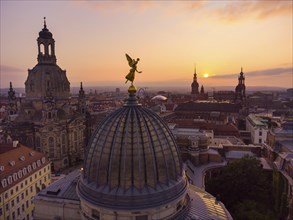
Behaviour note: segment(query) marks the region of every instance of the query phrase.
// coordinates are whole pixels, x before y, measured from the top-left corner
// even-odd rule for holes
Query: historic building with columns
[[[83,159],[85,145],[87,141],[86,124],[86,109],[85,94],[82,85],[79,92],[77,105],[71,104],[70,83],[66,75],[66,71],[58,66],[55,52],[55,41],[52,34],[48,29],[44,18],[44,25],[37,39],[37,48],[38,50],[37,63],[32,69],[28,69],[28,75],[25,84],[25,97],[21,101],[20,108],[16,108],[13,89],[11,83],[8,94],[10,99],[11,108],[9,108],[9,116],[6,121],[5,132],[7,142],[16,140],[23,144],[41,152],[45,153],[52,162],[52,170],[58,170],[73,165]]]
[[[189,184],[174,136],[164,121],[155,113],[139,104],[136,95],[136,89],[132,85],[129,89],[129,97],[123,106],[112,113],[97,126],[88,145],[86,150],[83,168],[75,171],[51,185],[39,193],[34,199],[36,207],[33,219],[70,219],[137,220],[163,220],[220,219],[232,219],[224,205],[202,189]]]

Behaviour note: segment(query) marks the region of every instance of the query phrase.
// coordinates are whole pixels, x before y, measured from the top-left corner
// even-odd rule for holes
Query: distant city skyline
[[[9,86],[9,81],[13,82],[13,87],[24,87],[24,83],[27,77],[27,69],[33,68],[37,63],[37,41],[38,33],[43,27],[43,17],[46,17],[47,27],[54,36],[56,48],[57,64],[63,69],[67,69],[67,76],[72,86],[78,86],[81,80],[85,86],[103,86],[124,85],[125,77],[129,70],[129,66],[125,57],[125,52],[134,58],[139,57],[138,69],[144,72],[136,76],[135,85],[156,85],[184,86],[189,87],[193,79],[194,68],[196,64],[199,85],[207,87],[237,85],[237,79],[242,66],[246,80],[245,85],[250,86],[259,86],[292,87],[293,79],[293,50],[293,22],[292,1],[166,1],[142,1],[138,2],[126,1],[121,2],[91,1],[0,1],[1,22],[0,55],[1,78],[0,83],[1,88]]]

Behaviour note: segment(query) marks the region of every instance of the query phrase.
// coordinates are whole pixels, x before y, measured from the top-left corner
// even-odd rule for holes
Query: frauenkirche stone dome
[[[27,79],[25,83],[25,91],[27,99],[43,99],[49,97],[53,97],[56,99],[68,99],[70,96],[70,83],[66,75],[66,71],[61,69],[57,64],[57,61],[55,53],[55,41],[51,32],[47,29],[46,20],[44,20],[44,28],[39,32],[39,36],[37,40],[38,46],[38,62],[36,66],[32,69],[28,69],[28,75]]]
[[[178,149],[172,134],[168,127],[158,115],[138,104],[134,93],[130,93],[129,98],[124,106],[114,112],[101,123],[97,128],[89,143],[85,157],[83,175],[80,181],[77,189],[82,201],[83,200],[90,206],[106,208],[113,210],[140,210],[164,207],[165,214],[156,215],[156,219],[161,219],[176,213],[180,212],[180,210],[167,210],[168,205],[187,202],[186,195],[188,184],[183,169]],[[185,206],[180,205],[180,209]]]

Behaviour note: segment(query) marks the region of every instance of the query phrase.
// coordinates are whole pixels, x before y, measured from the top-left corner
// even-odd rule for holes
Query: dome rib
[[[168,170],[166,168],[166,159],[164,153],[164,151],[162,149],[161,139],[159,138],[158,138],[157,142],[159,143],[159,146],[164,159],[162,161],[162,158],[158,158],[157,153],[155,150],[155,149],[158,149],[158,146],[155,146],[153,141],[151,142],[152,144],[152,149],[153,149],[155,153],[156,161],[158,161],[160,163],[164,162],[164,171],[161,170],[161,166],[160,165],[158,170],[158,163],[156,167],[158,171],[158,172],[162,171],[160,172],[162,173],[157,173],[157,183],[162,183],[161,178],[162,179],[165,178],[165,181],[163,183],[166,183],[168,178]],[[149,122],[152,126],[149,127],[157,128],[160,127],[157,122],[158,121],[154,120],[149,120]],[[160,137],[159,130],[161,129],[154,129],[154,131],[156,134],[156,136],[154,137]],[[152,116],[151,114],[147,116],[150,116],[154,119],[153,114]]]
[[[142,148],[141,146],[143,161],[143,165],[140,166],[144,168],[143,173],[144,186],[146,186],[148,184],[147,181],[147,172],[145,152],[145,143],[144,139],[143,132],[142,128],[144,127],[146,129],[144,125],[145,124],[141,124],[141,121],[143,117],[142,116],[140,112],[139,111],[135,112],[138,114],[136,114],[137,116],[138,122],[140,126],[138,126],[140,132],[139,132],[142,142],[141,140],[141,144]],[[141,160],[139,161],[140,163],[141,165]],[[138,130],[137,131],[138,133]],[[138,136],[137,137],[138,139]],[[138,142],[139,144],[139,141]]]
[[[168,148],[164,149],[163,146],[163,144],[161,140],[168,140],[170,137],[174,144],[175,140],[172,137],[172,136],[168,130],[160,126],[163,124],[166,126],[164,121],[160,118],[157,118],[155,114],[156,113],[151,112],[151,114],[150,114],[154,120],[152,120],[152,122],[156,121],[157,125],[162,129],[155,130],[157,134],[159,137],[158,130],[164,130],[164,132],[162,132],[162,135],[164,135],[165,139],[159,139],[161,149],[164,156],[165,168],[166,168],[167,178],[168,180],[175,179],[176,179],[176,176],[180,173],[179,171],[181,168],[180,166],[178,171],[178,168],[176,166],[176,162],[180,162],[181,161],[177,161],[177,157],[175,160],[174,154],[175,153],[171,150],[175,148]],[[166,158],[165,150],[166,150],[170,151],[172,158],[172,168],[168,165]],[[173,176],[174,177],[171,177],[169,172],[170,170],[170,168],[176,170]],[[179,154],[178,150],[177,152],[176,150],[177,155]],[[167,144],[166,142],[165,144]],[[177,151],[177,148],[176,149]]]
[[[130,187],[127,187],[127,178],[128,180],[130,175],[131,177],[131,173],[130,172],[126,172],[127,170],[127,168],[126,168],[129,162],[129,159],[127,157],[128,144],[129,126],[130,122],[129,124],[130,116],[129,118],[130,112],[131,111],[127,111],[127,115],[125,123],[125,131],[123,137],[125,137],[125,142],[123,142],[122,149],[123,151],[121,155],[122,159],[123,166],[120,167],[123,169],[120,173],[124,174],[120,176],[122,179],[122,189],[126,190],[127,189]]]
[[[160,117],[150,110],[142,107],[137,103],[135,98],[130,97],[127,103],[121,108],[115,111],[111,114],[98,125],[87,147],[84,163],[83,175],[79,182],[78,189],[80,196],[89,202],[104,207],[115,207],[118,209],[126,207],[147,207],[166,204],[172,200],[180,198],[186,192],[188,183],[183,175],[183,170],[177,146],[173,136],[167,125]]]
[[[107,179],[107,183],[110,185],[110,191],[112,187],[114,188],[115,186],[118,187],[120,183],[120,177],[118,176],[115,178],[116,173],[111,171],[119,169],[120,165],[119,163],[118,167],[113,166],[113,163],[115,163],[115,158],[114,158],[116,155],[115,151],[119,149],[118,148],[116,145],[116,140],[118,140],[119,136],[118,132],[121,125],[123,121],[124,117],[120,117],[120,118],[115,119],[119,121],[117,121],[117,125],[114,132],[114,137],[112,143],[111,151],[109,161],[110,161],[109,165]],[[112,181],[115,181],[116,178],[117,184],[113,184]],[[120,172],[118,172],[118,175],[119,175]],[[122,138],[121,141],[123,140]],[[120,148],[119,151],[121,150]],[[122,154],[117,154],[120,155]],[[113,169],[111,168],[114,167]],[[123,136],[122,137],[123,139]]]
[[[177,148],[175,147],[171,148],[167,148],[168,151],[169,149],[172,156],[172,159],[174,159],[172,168],[175,171],[173,179],[175,180],[176,178],[176,176],[180,175],[180,170],[182,169],[181,165],[180,167],[176,167],[176,164],[181,164],[181,161],[178,160],[180,159],[173,154],[175,154],[179,155],[179,152]],[[165,131],[161,133],[164,135],[165,139],[162,140],[168,140],[170,137],[169,143],[175,143],[173,136],[169,130],[165,128],[161,128]],[[155,113],[151,112],[152,113],[152,117],[156,118],[156,120],[160,122],[161,124],[165,124],[165,123],[161,118],[157,118],[154,116],[156,116]],[[169,174],[169,179],[172,179],[172,177],[170,177],[170,172]],[[164,150],[162,151],[164,154],[165,156],[165,152]],[[176,150],[176,152],[173,151]],[[168,165],[167,168],[169,167],[170,168]],[[170,170],[169,168],[168,171]],[[166,124],[165,126],[167,126]],[[165,157],[166,159],[166,156]]]
[[[110,154],[106,155],[105,156],[104,151],[107,150],[107,141],[110,135],[111,129],[105,129],[106,133],[107,132],[104,136],[104,140],[101,140],[104,142],[100,145],[102,146],[100,155],[98,155],[99,157],[97,165],[96,163],[97,169],[101,172],[98,172],[96,176],[96,180],[97,186],[101,185],[105,185],[106,187],[107,182],[107,178],[108,174],[107,170],[109,166],[109,158],[112,155]],[[116,122],[115,118],[113,118],[112,121],[114,121],[114,125]],[[96,144],[95,148],[99,148],[98,144],[97,146]],[[110,123],[106,124],[109,128],[109,124]],[[107,155],[108,157],[108,158],[104,159]],[[102,163],[102,167],[101,165]],[[99,142],[98,143],[99,145]]]
[[[147,132],[146,132],[148,136],[148,144],[147,148],[152,155],[152,159],[155,159],[153,162],[154,166],[153,167],[153,171],[154,172],[149,172],[149,174],[147,170],[147,185],[154,187],[157,185],[158,181],[158,174],[157,169],[158,171],[157,160],[155,158],[156,158],[156,154],[152,142],[153,144],[153,142],[152,138],[150,134],[151,134],[148,124],[147,120],[146,122],[146,117],[142,117],[144,124],[143,124]],[[149,178],[151,174],[153,177],[153,183],[151,184],[150,185]],[[146,163],[147,166],[152,163]],[[145,155],[146,157],[146,154]],[[152,174],[153,173],[153,176]]]

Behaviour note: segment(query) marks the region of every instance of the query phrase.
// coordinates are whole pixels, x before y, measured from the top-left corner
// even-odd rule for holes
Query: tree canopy
[[[271,176],[263,170],[260,161],[253,157],[246,156],[241,159],[233,161],[221,170],[220,174],[207,181],[206,186],[206,190],[215,196],[217,196],[225,205],[236,219],[268,219],[272,219],[273,214],[268,210],[273,206],[272,195],[272,185],[270,180]],[[244,214],[254,216],[253,218],[249,218],[248,216],[241,218]],[[236,218],[235,214],[241,215]],[[260,218],[254,218],[258,216]]]

